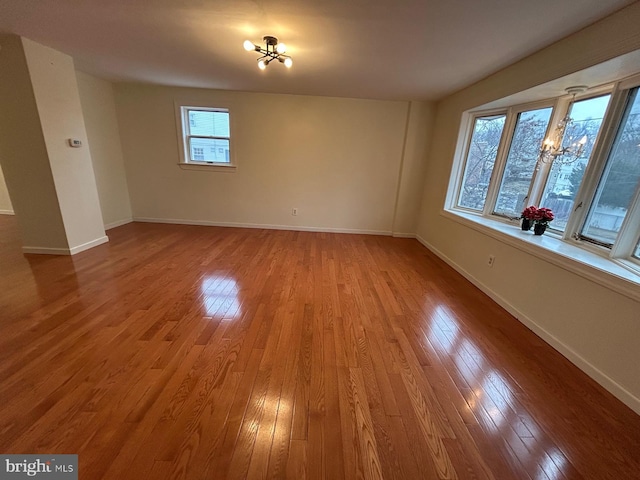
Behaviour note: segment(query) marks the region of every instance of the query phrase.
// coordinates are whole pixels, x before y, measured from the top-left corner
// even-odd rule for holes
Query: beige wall
[[[117,112],[134,218],[184,222],[379,233],[392,233],[394,214],[402,218],[402,228],[411,228],[415,213],[410,210],[419,202],[421,178],[408,177],[402,190],[403,206],[396,212],[406,129],[409,123],[422,122],[421,109],[417,107],[415,118],[408,123],[409,102],[398,102],[232,92],[124,84],[115,86]],[[236,172],[192,171],[178,167],[178,146],[174,101],[192,105],[230,108],[232,125],[232,147],[237,165]],[[424,160],[424,144],[415,141],[405,153],[404,165],[415,169],[415,163]],[[293,207],[298,208],[298,217],[290,215]]]
[[[637,365],[640,349],[640,303],[500,241],[441,215],[445,199],[461,117],[463,111],[535,86],[640,48],[640,2],[629,7],[444,100],[439,103],[434,126],[421,211],[419,217],[418,234],[421,240],[462,272],[599,382],[640,413],[640,370]],[[492,269],[487,268],[485,261],[490,253],[497,257]]]
[[[73,59],[67,55],[24,38],[22,40],[47,152],[70,252],[106,241],[104,229],[90,153],[87,147],[87,138],[77,85]],[[84,145],[80,148],[71,148],[68,143],[69,138],[80,139]]]
[[[21,38],[13,35],[0,35],[0,107],[2,111],[0,118],[0,159],[7,186],[20,227],[23,245],[40,247],[45,246],[52,249],[69,249],[65,233],[47,152]]]
[[[120,135],[117,122],[114,93],[112,83],[81,72],[76,72],[79,91],[87,134],[89,147],[100,203],[105,229],[130,222],[132,216],[123,158],[120,142]]]
[[[398,191],[396,212],[393,229],[394,235],[399,236],[415,236],[426,169],[426,154],[431,136],[431,131],[435,109],[433,103],[421,102],[411,102],[405,137],[401,175],[398,185]]]

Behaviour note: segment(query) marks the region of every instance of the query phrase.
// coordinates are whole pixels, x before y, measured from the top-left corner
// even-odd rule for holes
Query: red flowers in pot
[[[544,207],[540,208],[533,206],[529,206],[524,209],[521,214],[522,224],[522,230],[529,230],[533,224],[534,228],[534,233],[537,235],[542,235],[546,229],[548,223],[554,219],[554,215],[551,209],[545,208]]]

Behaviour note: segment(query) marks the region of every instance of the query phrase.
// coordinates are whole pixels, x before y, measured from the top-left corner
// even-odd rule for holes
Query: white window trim
[[[235,160],[235,149],[233,146],[233,117],[228,106],[218,104],[214,106],[197,102],[192,102],[174,101],[174,105],[178,143],[179,157],[178,165],[181,169],[185,170],[204,171],[235,172],[237,168]],[[185,122],[187,122],[186,113],[188,109],[220,111],[224,111],[229,113],[229,156],[230,162],[222,162],[189,161],[188,150],[188,146],[185,140],[187,135]]]

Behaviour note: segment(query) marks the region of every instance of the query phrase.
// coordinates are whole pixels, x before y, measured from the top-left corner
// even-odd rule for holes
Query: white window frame
[[[496,212],[495,207],[497,202],[505,168],[511,145],[517,124],[518,115],[524,112],[546,108],[552,108],[550,120],[544,138],[546,138],[551,130],[553,125],[556,125],[555,118],[559,109],[557,103],[550,99],[513,106],[507,109],[507,117],[501,141],[505,143],[499,149],[490,186],[485,204],[484,214],[506,219],[511,220],[512,218],[507,216],[500,212]],[[524,200],[525,206],[529,205],[528,201],[538,189],[542,177],[538,168],[535,168],[533,173],[528,192]],[[546,180],[546,176],[539,194],[541,196]]]
[[[230,172],[235,171],[236,167],[234,151],[232,139],[233,135],[232,115],[228,108],[217,106],[216,107],[199,105],[195,105],[185,102],[174,102],[175,109],[177,133],[179,146],[179,160],[178,165],[183,169],[191,170],[222,171]],[[229,114],[229,136],[211,136],[191,135],[189,117],[188,112],[191,110],[207,111],[216,112],[223,112]],[[189,147],[191,138],[223,139],[229,141],[229,162],[215,162],[191,159]]]
[[[463,143],[459,142],[457,156],[462,158],[459,167],[459,171],[455,178],[455,184],[452,198],[448,201],[457,209],[478,214],[478,210],[462,206],[458,204],[463,186],[463,182],[473,133],[476,120],[479,118],[505,115],[505,124],[502,131],[497,153],[492,172],[490,176],[490,181],[482,212],[484,216],[491,192],[491,187],[494,182],[494,173],[499,160],[502,156],[501,149],[504,149],[505,141],[505,132],[508,127],[508,109],[499,109],[485,110],[481,112],[473,112],[466,114],[466,118],[462,123],[460,133],[460,137]]]
[[[570,96],[565,96],[502,108],[474,109],[463,114],[458,139],[443,215],[479,230],[516,247],[551,261],[636,299],[640,299],[640,259],[633,256],[640,237],[640,184],[635,193],[613,248],[607,248],[585,240],[579,233],[582,229],[608,159],[609,152],[616,137],[630,90],[640,86],[640,74],[625,80],[591,89],[586,93],[576,97],[576,101],[611,93],[611,98],[582,181],[574,199],[574,209],[564,231],[549,229],[544,237],[534,237],[528,232],[522,232],[519,227],[520,218],[510,218],[494,213],[498,193],[519,112],[553,105],[554,109],[549,124],[547,135],[553,130],[570,106]],[[475,118],[506,112],[507,116],[484,205],[482,212],[459,206],[458,202]],[[534,172],[525,206],[541,201],[552,165],[543,164]],[[605,272],[611,274],[607,279],[597,272]]]

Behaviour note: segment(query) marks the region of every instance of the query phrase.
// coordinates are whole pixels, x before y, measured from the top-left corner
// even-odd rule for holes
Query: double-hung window
[[[463,118],[459,152],[453,169],[446,209],[454,213],[459,212],[469,218],[480,217],[492,219],[498,222],[518,222],[523,208],[533,205],[552,209],[556,218],[549,224],[549,235],[563,242],[599,254],[640,274],[640,75],[632,79],[584,94],[575,99],[564,97],[539,101],[533,104],[506,107],[500,110],[480,110],[468,113]],[[561,147],[582,144],[571,159],[541,158],[543,142],[559,131],[558,126],[568,114],[571,120],[564,131]]]
[[[181,163],[202,165],[232,166],[230,122],[230,115],[228,109],[202,107],[180,106],[179,114],[181,126],[182,154],[183,158]]]

